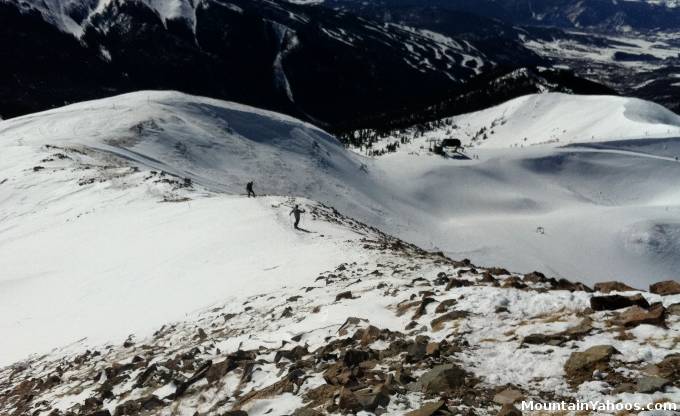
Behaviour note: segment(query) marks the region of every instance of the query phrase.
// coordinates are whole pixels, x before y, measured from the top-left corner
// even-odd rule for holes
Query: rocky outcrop
[[[602,296],[593,296],[590,301],[591,308],[595,311],[613,310],[625,308],[635,305],[644,308],[648,308],[649,304],[645,298],[639,294],[629,296],[614,295]]]
[[[621,292],[634,291],[637,290],[624,283],[616,281],[610,281],[606,282],[601,282],[594,285],[594,291],[607,294],[611,292]]]
[[[601,345],[592,347],[584,351],[578,352],[573,352],[566,363],[564,368],[567,378],[572,385],[578,385],[585,381],[590,380],[595,370],[606,371],[609,367],[609,361],[612,355],[619,353],[616,349],[608,345]]]
[[[680,294],[680,282],[672,280],[660,282],[650,285],[650,292],[656,294],[664,296]]]

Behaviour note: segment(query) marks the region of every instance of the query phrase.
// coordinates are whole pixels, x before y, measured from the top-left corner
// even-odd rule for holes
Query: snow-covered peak
[[[487,109],[442,120],[441,125],[425,132],[416,145],[429,139],[441,139],[451,136],[461,139],[465,146],[495,148],[520,147],[538,145],[561,146],[572,143],[602,142],[628,139],[680,137],[680,116],[658,104],[635,98],[614,96],[578,95],[559,93],[543,93],[523,96]]]
[[[120,4],[131,2],[144,4],[156,13],[163,22],[173,19],[185,19],[193,27],[195,16],[195,7],[202,1],[186,0],[41,0],[37,2],[28,2],[16,0],[0,0],[0,2],[14,4],[24,11],[37,11],[42,15],[44,20],[54,25],[64,32],[72,34],[77,37],[82,36],[84,26],[90,16],[104,10],[113,3]]]

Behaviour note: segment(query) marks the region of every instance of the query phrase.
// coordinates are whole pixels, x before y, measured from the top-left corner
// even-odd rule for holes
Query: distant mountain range
[[[638,31],[655,30],[677,30],[680,19],[680,3],[676,0],[577,0],[474,0],[377,0],[370,2],[359,0],[325,0],[324,4],[334,7],[344,8],[348,10],[365,12],[370,10],[410,8],[414,6],[423,7],[435,7],[468,12],[481,16],[498,19],[520,25],[540,25],[557,27],[566,29],[581,28],[596,28],[602,30],[634,30]]]
[[[612,89],[596,84],[603,81],[619,92],[631,92],[608,78],[580,70],[582,61],[563,59],[548,49],[553,41],[575,38],[559,29],[519,26],[516,22],[525,22],[520,2],[479,1],[461,11],[449,6],[467,3],[428,0],[414,5],[402,0],[362,3],[351,0],[332,0],[322,4],[298,4],[260,0],[179,0],[171,2],[148,0],[44,0],[38,4],[14,0],[0,0],[0,34],[2,38],[0,76],[0,117],[7,118],[74,102],[142,89],[169,89],[241,102],[294,115],[336,132],[370,123],[399,124],[407,119],[440,118],[462,111],[482,108],[522,94],[547,90],[584,93],[615,93]],[[647,78],[622,77],[655,88],[644,97],[655,100],[668,84],[656,85]],[[519,70],[553,79],[547,83],[536,78],[506,76]],[[509,21],[503,21],[499,11],[517,9]],[[596,82],[588,82],[563,70],[567,67]],[[635,54],[623,51],[622,60],[638,59]],[[667,100],[656,100],[673,108],[674,94]],[[606,40],[588,37],[586,41],[601,45]],[[502,88],[487,83],[502,77]],[[655,72],[669,68],[665,63],[652,68]],[[492,5],[500,10],[494,14],[484,11]],[[631,7],[662,8],[646,4]],[[671,14],[680,9],[662,7]],[[605,67],[600,74],[615,73]]]

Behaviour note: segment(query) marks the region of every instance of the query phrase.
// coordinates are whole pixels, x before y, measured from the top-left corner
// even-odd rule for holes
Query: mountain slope
[[[498,264],[520,272],[545,269],[556,276],[592,282],[617,278],[639,286],[676,275],[680,261],[677,244],[679,196],[675,185],[680,166],[674,159],[679,140],[635,140],[561,149],[553,145],[519,149],[480,148],[474,161],[454,160],[431,156],[414,140],[410,151],[372,160],[349,151],[329,135],[315,127],[283,115],[236,104],[170,92],[141,92],[80,104],[0,122],[0,230],[0,258],[6,273],[1,284],[3,328],[13,328],[19,335],[3,350],[10,361],[30,345],[71,341],[78,327],[92,326],[92,341],[100,335],[119,337],[181,316],[224,291],[234,290],[244,295],[282,283],[269,273],[275,269],[292,282],[310,278],[303,265],[309,255],[319,259],[309,272],[332,266],[326,261],[349,261],[362,255],[360,242],[364,234],[315,222],[316,215],[303,215],[303,226],[314,233],[290,235],[290,197],[314,198],[354,218],[430,249],[458,258],[468,257],[479,264]],[[247,181],[254,180],[256,194],[285,195],[253,201],[240,200]],[[141,312],[154,304],[147,321],[136,324],[119,317]],[[233,290],[234,279],[252,275],[252,282]],[[618,99],[599,96],[592,104],[597,108]],[[51,329],[45,315],[52,313],[60,324]],[[192,283],[191,296],[180,295],[182,285]],[[124,311],[117,309],[115,299],[127,299]],[[653,118],[636,107],[629,109],[641,117]],[[55,307],[47,312],[37,306],[45,304]],[[556,95],[553,100],[576,98]],[[535,232],[542,225],[545,235]]]
[[[251,295],[283,285],[299,285],[341,258],[354,261],[360,255],[342,241],[360,239],[360,235],[331,224],[316,226],[310,236],[292,234],[289,213],[292,202],[284,198],[244,199],[237,196],[218,198],[204,187],[236,194],[243,193],[246,180],[256,178],[256,193],[302,194],[339,201],[346,195],[358,196],[346,205],[361,203],[359,190],[371,183],[357,162],[333,138],[314,127],[282,115],[210,99],[192,98],[176,93],[148,92],[70,106],[62,109],[2,122],[0,132],[3,159],[0,163],[0,247],[0,262],[3,266],[0,314],[11,319],[3,319],[0,329],[16,334],[4,345],[0,359],[4,365],[22,357],[27,350],[44,350],[78,340],[84,333],[92,343],[125,338],[129,333],[149,330],[227,296]],[[236,284],[246,277],[248,284]],[[311,213],[302,222],[311,221]]]
[[[680,137],[680,116],[659,105],[637,99],[622,97],[582,96],[550,93],[521,97],[489,109],[452,118],[453,123],[461,127],[460,134],[469,144],[490,147],[525,146],[553,142],[563,145],[571,143],[598,142],[629,139],[646,138]],[[482,135],[478,134],[481,129],[486,130]]]

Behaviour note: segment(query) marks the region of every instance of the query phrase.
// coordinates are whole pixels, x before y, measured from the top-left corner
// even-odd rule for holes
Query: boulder
[[[483,283],[489,283],[495,286],[499,285],[498,284],[498,281],[494,278],[492,274],[488,272],[484,272],[481,276],[481,279],[478,280],[478,282]]]
[[[323,416],[323,413],[313,409],[304,407],[306,408],[301,408],[297,409],[293,412],[292,416]]]
[[[309,351],[306,347],[297,345],[293,349],[289,350],[281,350],[277,351],[274,358],[274,362],[278,362],[282,359],[286,359],[292,362],[296,362],[303,358],[304,356],[309,355]]]
[[[546,276],[542,273],[535,271],[534,272],[527,274],[526,273],[523,277],[523,281],[529,283],[544,283],[548,282],[548,280]]]
[[[509,404],[513,404],[524,399],[525,398],[524,394],[520,391],[512,388],[508,388],[498,393],[494,396],[493,401],[499,404],[504,405]]]
[[[671,315],[673,315],[680,316],[680,303],[676,303],[671,305],[667,308],[667,313]]]
[[[426,312],[427,305],[436,302],[434,298],[428,297],[424,297],[420,303],[414,314],[411,319],[413,320],[417,320],[425,314]]]
[[[580,339],[587,335],[592,331],[593,327],[593,323],[592,318],[588,317],[584,317],[580,323],[563,331],[560,335],[566,336],[569,340]]]
[[[532,344],[530,345],[544,344],[554,346],[560,345],[568,339],[564,336],[559,334],[530,334],[522,339],[522,344]]]
[[[519,277],[515,276],[511,276],[506,279],[505,279],[500,287],[507,288],[523,289],[527,288],[527,284],[523,283],[521,279]]]
[[[426,345],[425,353],[429,356],[439,356],[440,350],[440,343],[438,342],[431,342]]]
[[[362,346],[366,346],[380,339],[382,335],[382,331],[378,328],[370,324],[367,328],[361,328],[356,331],[353,337],[354,340],[359,340]]]
[[[613,323],[629,328],[644,324],[654,325],[658,326],[665,327],[666,310],[661,303],[655,303],[648,309],[644,309],[638,306],[634,306],[627,310],[620,313],[613,321]]]
[[[353,367],[358,365],[363,362],[368,360],[371,358],[371,354],[369,352],[360,350],[353,349],[349,349],[344,353],[343,360],[344,364],[348,367]]]
[[[680,353],[675,353],[667,356],[657,365],[658,371],[658,375],[662,377],[674,380],[680,380]]]
[[[336,295],[335,301],[339,301],[345,299],[353,299],[353,297],[351,291],[345,291],[347,292],[343,292]]]
[[[522,412],[513,405],[511,404],[507,404],[503,405],[498,414],[498,416],[522,416]]]
[[[511,273],[505,269],[504,268],[496,267],[491,267],[493,268],[488,268],[487,271],[491,274],[495,276],[506,275],[510,275]]]
[[[205,377],[210,384],[214,383],[223,378],[227,374],[231,371],[237,368],[237,363],[230,359],[226,359],[218,363],[214,363],[208,370]]]
[[[439,272],[436,277],[433,281],[434,286],[439,286],[448,284],[449,280],[449,278],[445,272]]]
[[[350,389],[343,387],[340,392],[338,403],[338,407],[343,410],[349,412],[356,413],[364,409],[356,396]]]
[[[466,280],[462,279],[458,279],[452,278],[447,285],[445,289],[447,291],[453,288],[465,287],[474,285],[473,284],[473,282]]]
[[[451,391],[464,385],[466,375],[464,370],[452,364],[443,364],[435,367],[431,370],[421,376],[420,380],[420,384],[423,392],[431,394],[438,394]]]
[[[680,282],[672,280],[667,280],[669,281],[664,281],[660,282],[650,285],[650,292],[655,294],[662,295],[662,296],[680,294]]]
[[[464,311],[451,311],[432,320],[431,325],[433,331],[437,331],[443,328],[443,327],[446,322],[457,320],[468,316],[468,312]]]
[[[662,391],[665,387],[671,384],[670,380],[662,377],[654,376],[647,376],[641,378],[637,380],[636,385],[636,389],[637,393],[650,394],[654,393],[658,391]]]
[[[435,313],[444,313],[446,312],[453,306],[457,303],[457,299],[447,299],[442,301],[437,306],[435,310]]]
[[[567,290],[571,292],[578,291],[583,291],[589,293],[594,291],[584,284],[579,282],[572,282],[566,279],[560,279],[552,285],[554,290]]]
[[[595,296],[591,297],[590,302],[591,309],[595,311],[615,310],[625,308],[636,305],[643,308],[648,308],[649,304],[645,298],[639,294],[631,296],[612,295],[602,296]]]
[[[406,351],[407,353],[406,362],[416,362],[420,361],[426,357],[427,351],[427,347],[429,342],[429,338],[422,336],[417,336],[414,343],[410,341]]]
[[[384,384],[358,390],[354,392],[354,395],[364,411],[374,412],[378,407],[387,407],[390,401],[390,392]]]
[[[536,345],[545,344],[558,345],[564,342],[565,338],[558,334],[552,334],[536,333],[525,336],[522,340],[522,344],[527,344]]]
[[[324,379],[328,385],[338,386],[343,385],[341,386],[347,385],[353,383],[356,377],[353,371],[341,362],[336,362],[330,366],[324,371],[323,376]]]
[[[405,414],[405,416],[433,416],[437,414],[441,411],[446,409],[445,401],[438,401],[427,403],[422,405],[419,409],[411,411]]]
[[[160,407],[165,406],[165,402],[154,395],[150,395],[139,399],[127,401],[117,406],[114,413],[114,416],[135,415],[145,411],[149,412]]]
[[[619,292],[633,291],[637,290],[629,286],[624,283],[616,281],[609,281],[605,282],[601,282],[594,285],[594,291],[604,293],[606,294],[614,291]]]
[[[598,345],[581,352],[573,352],[565,364],[564,369],[567,377],[572,383],[572,385],[578,385],[587,380],[591,379],[592,375],[595,370],[604,370],[608,369],[610,357],[618,352],[614,347],[607,345]]]

